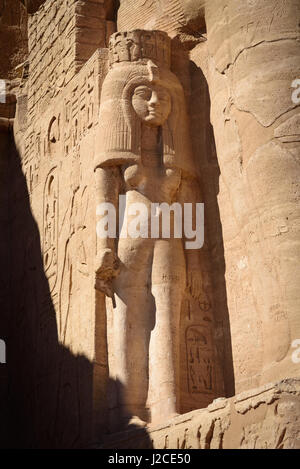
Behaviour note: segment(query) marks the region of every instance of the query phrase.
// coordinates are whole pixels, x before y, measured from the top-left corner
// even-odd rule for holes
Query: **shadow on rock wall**
[[[215,337],[220,364],[223,371],[226,397],[234,396],[235,388],[229,314],[227,300],[225,274],[225,263],[223,237],[218,201],[220,170],[217,157],[213,130],[210,120],[210,99],[207,81],[202,71],[192,60],[190,64],[191,90],[190,108],[192,141],[194,153],[198,163],[205,208],[205,239],[208,243],[211,262],[211,276],[214,295],[214,310],[216,327],[215,332]]]
[[[85,448],[101,444],[105,431],[105,426],[102,434],[95,434],[94,428],[100,428],[95,421],[94,404],[95,392],[93,388],[94,374],[93,364],[85,356],[73,354],[59,343],[55,309],[44,270],[41,249],[40,233],[31,211],[30,202],[26,181],[21,168],[20,159],[16,149],[10,137],[9,168],[9,196],[9,209],[6,217],[2,217],[1,222],[2,227],[9,225],[9,234],[1,229],[2,233],[6,233],[6,249],[8,253],[7,268],[2,271],[2,278],[6,279],[6,306],[5,324],[1,323],[7,345],[6,386],[2,387],[5,391],[5,401],[1,406],[6,410],[5,421],[1,426],[0,446],[15,448]],[[143,430],[144,437],[147,441],[147,432]]]

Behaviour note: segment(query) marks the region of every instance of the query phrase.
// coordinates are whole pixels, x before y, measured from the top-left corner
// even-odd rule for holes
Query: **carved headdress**
[[[132,106],[132,96],[136,87],[142,85],[159,85],[167,89],[171,97],[171,111],[167,121],[162,125],[163,145],[163,160],[166,167],[176,167],[193,174],[195,170],[192,159],[188,129],[188,122],[183,88],[177,77],[170,71],[171,53],[171,41],[166,33],[159,31],[152,31],[137,30],[130,32],[121,32],[113,34],[110,39],[109,50],[109,71],[104,81],[102,88],[99,121],[99,132],[96,138],[96,147],[95,168],[105,166],[139,161],[141,156],[141,123]]]

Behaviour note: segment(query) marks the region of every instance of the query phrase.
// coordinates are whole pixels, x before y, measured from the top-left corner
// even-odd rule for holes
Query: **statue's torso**
[[[161,202],[171,203],[175,200],[177,191],[179,187],[181,179],[181,171],[178,169],[166,168],[162,165],[157,167],[147,167],[142,164],[136,164],[123,168],[123,172],[126,192],[129,191],[135,191],[141,194],[152,202],[163,203]]]
[[[172,203],[176,198],[176,193],[179,187],[181,180],[181,170],[177,168],[166,167],[163,162],[162,149],[162,143],[157,128],[147,128],[143,130],[141,158],[140,163],[128,165],[123,167],[123,174],[126,191],[136,191],[141,194],[147,199],[152,202],[163,203],[161,202]]]

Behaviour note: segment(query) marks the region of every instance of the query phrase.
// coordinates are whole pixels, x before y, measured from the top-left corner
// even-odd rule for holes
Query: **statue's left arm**
[[[118,273],[117,241],[115,236],[110,233],[99,233],[99,221],[97,220],[97,251],[95,271],[96,271],[96,283],[95,288],[112,297],[111,286],[111,281]],[[104,215],[104,213],[110,209],[113,210],[111,222],[116,224],[118,216],[118,198],[120,190],[121,180],[120,171],[118,166],[112,166],[103,168],[97,167],[95,171],[97,213],[97,219]]]

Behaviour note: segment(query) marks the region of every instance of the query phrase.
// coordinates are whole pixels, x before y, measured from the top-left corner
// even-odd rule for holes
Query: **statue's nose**
[[[154,91],[153,90],[149,104],[152,106],[157,106],[159,103],[158,97],[156,92]]]

